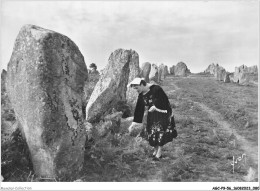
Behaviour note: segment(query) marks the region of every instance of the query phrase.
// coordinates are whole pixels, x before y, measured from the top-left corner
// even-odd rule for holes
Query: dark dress
[[[134,114],[134,119],[133,121],[138,123],[142,123],[145,109],[149,110],[153,105],[157,108],[163,110],[167,110],[167,113],[157,112],[159,111],[148,112],[147,119],[147,124],[146,129],[148,136],[148,140],[150,145],[155,147],[156,146],[162,146],[169,142],[170,141],[167,142],[165,138],[165,132],[169,124],[169,119],[172,113],[172,110],[167,96],[161,87],[157,85],[151,85],[149,93],[148,91],[145,95],[141,94],[143,93],[139,94]]]

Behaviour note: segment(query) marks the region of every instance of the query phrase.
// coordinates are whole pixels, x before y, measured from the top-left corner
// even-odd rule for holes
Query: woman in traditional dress
[[[134,114],[134,119],[129,129],[133,129],[135,125],[139,125],[142,123],[145,110],[148,110],[146,130],[148,134],[148,140],[150,145],[154,147],[154,151],[152,155],[153,156],[153,160],[158,161],[162,156],[162,146],[169,142],[169,139],[165,136],[169,136],[166,133],[169,122],[172,112],[172,110],[167,96],[163,90],[159,85],[155,85],[146,83],[143,78],[135,78],[128,86],[134,88],[139,94]]]

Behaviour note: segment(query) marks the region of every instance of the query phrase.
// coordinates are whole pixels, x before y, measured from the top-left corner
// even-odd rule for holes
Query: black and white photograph
[[[259,46],[259,0],[224,1],[210,0],[183,1],[135,0],[110,1],[100,0],[52,0],[0,0],[0,19],[1,107],[1,190],[259,190],[258,100]]]

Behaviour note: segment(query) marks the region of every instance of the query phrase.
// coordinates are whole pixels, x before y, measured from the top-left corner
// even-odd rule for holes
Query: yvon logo
[[[246,153],[242,154],[242,156],[237,158],[236,159],[235,161],[235,156],[233,156],[233,162],[232,160],[231,164],[233,167],[233,175],[234,173],[236,163],[238,165],[240,164],[238,163],[244,159],[245,166],[246,164],[246,154],[244,154]]]

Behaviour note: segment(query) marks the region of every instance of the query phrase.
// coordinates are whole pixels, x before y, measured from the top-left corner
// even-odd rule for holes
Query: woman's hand
[[[167,110],[163,110],[159,109],[154,106],[153,106],[147,111],[151,112],[156,111],[163,113],[167,113]]]
[[[152,112],[157,110],[158,109],[154,106],[153,106],[147,111]]]

